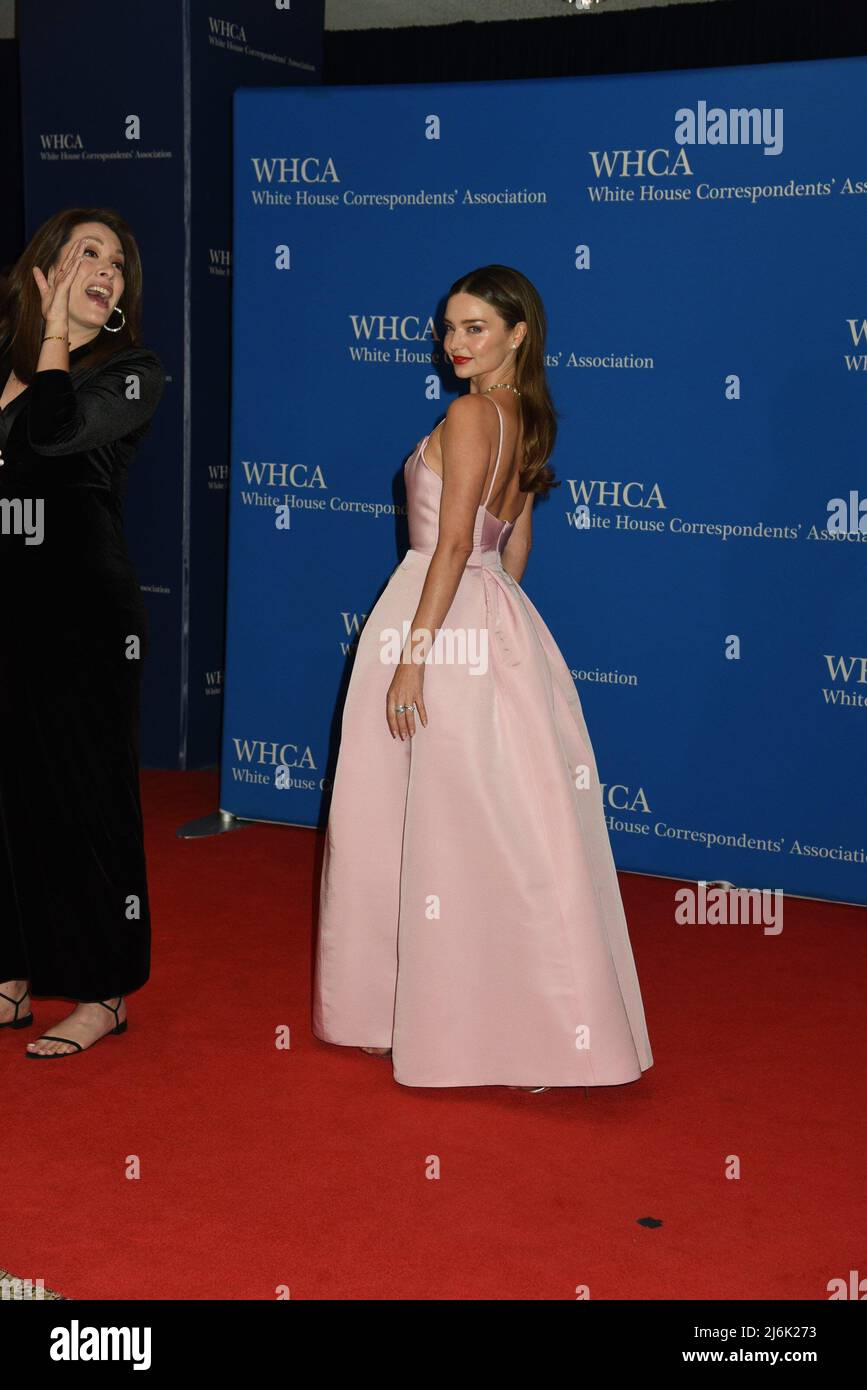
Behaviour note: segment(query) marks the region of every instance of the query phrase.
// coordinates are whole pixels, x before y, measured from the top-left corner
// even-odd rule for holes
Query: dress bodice
[[[428,556],[433,555],[438,539],[442,478],[427,465],[423,452],[431,435],[426,435],[419,443],[404,468],[407,492],[410,548]],[[473,536],[473,550],[466,564],[471,566],[501,564],[501,556],[515,523],[502,520],[487,510],[501,458],[503,441],[503,419],[500,407],[489,397],[497,410],[499,419],[499,442],[497,458],[485,502],[478,507]]]

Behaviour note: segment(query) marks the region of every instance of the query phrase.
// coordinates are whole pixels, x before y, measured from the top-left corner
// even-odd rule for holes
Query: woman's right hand
[[[64,325],[68,320],[68,305],[70,289],[82,261],[87,237],[80,237],[70,248],[60,266],[49,268],[47,279],[38,267],[33,267],[33,273],[40,295],[42,317],[46,324],[50,322],[54,325]]]

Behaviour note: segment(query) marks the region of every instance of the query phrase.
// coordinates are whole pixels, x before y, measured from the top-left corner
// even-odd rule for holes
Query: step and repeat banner
[[[560,428],[552,463],[562,485],[535,507],[535,543],[522,585],[551,628],[575,680],[596,752],[615,860],[620,868],[861,903],[867,899],[867,462],[867,285],[863,269],[867,216],[867,60],[863,59],[593,78],[362,88],[239,91],[235,94],[233,356],[227,657],[220,807],[240,817],[309,826],[324,824],[354,641],[407,544],[403,462],[460,389],[440,349],[446,290],[462,273],[491,261],[516,266],[536,284],[548,314],[547,365]]]
[[[150,640],[143,672],[141,754],[143,766],[188,767],[215,765],[219,757],[223,676],[230,373],[233,90],[244,84],[304,85],[320,81],[325,1],[235,0],[229,14],[214,13],[207,0],[149,0],[148,6],[114,5],[109,24],[84,0],[29,0],[18,11],[21,82],[26,239],[61,208],[109,207],[125,217],[140,248],[143,271],[143,340],[162,360],[168,381],[153,421],[131,465],[124,526],[146,603]]]

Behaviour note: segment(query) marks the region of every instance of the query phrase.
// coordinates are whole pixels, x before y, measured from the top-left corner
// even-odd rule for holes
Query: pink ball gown
[[[403,647],[438,538],[441,479],[424,460],[425,435],[405,464],[410,546],[362,628],[342,718],[342,734],[326,836],[314,976],[313,1030],[318,1039],[347,1046],[391,1048],[395,1081],[413,1087],[618,1085],[636,1079],[653,1064],[642,1001],[607,830],[595,760],[574,683],[553,637],[533,604],[501,562],[513,525],[487,511],[502,450],[503,416],[489,395],[499,414],[500,442],[492,483],[475,520],[474,547],[443,625],[455,635],[436,660],[436,644],[425,668],[424,697],[429,723],[404,741],[392,738],[385,717],[386,696],[396,665],[383,659],[385,634],[395,630]]]

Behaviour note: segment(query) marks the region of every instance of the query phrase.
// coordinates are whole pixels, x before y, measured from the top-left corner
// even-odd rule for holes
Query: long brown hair
[[[94,339],[91,351],[76,361],[76,367],[101,363],[122,349],[140,344],[142,272],[138,245],[126,221],[114,209],[103,207],[73,207],[56,212],[35,232],[25,249],[0,283],[0,341],[10,338],[11,365],[17,378],[25,384],[30,382],[37,366],[44,329],[39,291],[33,273],[33,266],[38,267],[47,279],[49,269],[57,262],[62,246],[70,237],[76,225],[87,222],[99,222],[110,228],[118,236],[124,255],[124,287],[120,303],[126,320],[119,332],[99,332]]]
[[[515,385],[521,393],[518,401],[523,427],[523,460],[519,474],[519,485],[522,491],[546,495],[550,489],[561,485],[547,461],[553,451],[557,433],[556,412],[548,389],[544,365],[544,345],[547,329],[546,315],[540,296],[532,283],[518,270],[504,265],[492,264],[474,270],[464,275],[451,286],[447,296],[465,293],[489,303],[510,330],[520,321],[527,322],[527,332],[517,350],[515,362]]]

